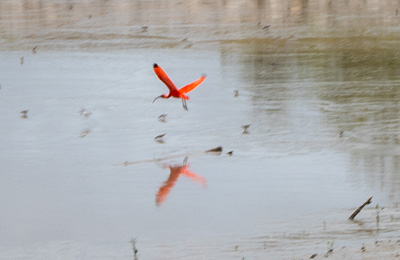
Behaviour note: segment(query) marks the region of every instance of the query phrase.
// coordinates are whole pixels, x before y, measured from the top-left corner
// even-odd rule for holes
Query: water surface
[[[161,4],[155,1],[52,1],[1,1],[0,6],[0,103],[1,141],[0,259],[96,259],[100,258],[133,259],[130,238],[136,238],[139,259],[192,259],[251,258],[258,259],[307,258],[314,253],[323,254],[333,240],[335,247],[360,246],[365,242],[398,237],[399,165],[399,69],[398,6],[389,1],[364,3],[301,1],[283,3],[272,1],[215,1],[171,1]],[[207,72],[208,78],[189,95],[188,111],[183,110],[180,100],[151,100],[168,90],[153,74],[152,66],[156,61],[178,86],[183,86]],[[374,202],[360,214],[357,223],[347,221],[348,216],[371,195]],[[223,146],[223,153],[203,153],[217,146]],[[160,134],[166,134],[161,143],[153,139]],[[243,134],[242,125],[250,124],[247,134]],[[157,119],[161,114],[167,114],[165,123]],[[24,119],[21,110],[30,110]],[[378,203],[386,209],[374,209]],[[375,222],[379,212],[381,221]]]

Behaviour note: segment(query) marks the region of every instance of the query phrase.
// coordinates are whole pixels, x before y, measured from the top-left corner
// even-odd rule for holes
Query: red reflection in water
[[[206,183],[206,179],[203,177],[196,175],[193,171],[189,170],[190,165],[186,164],[187,159],[186,157],[182,165],[178,166],[166,165],[162,166],[165,168],[169,168],[170,169],[170,173],[169,177],[163,184],[160,188],[156,196],[156,201],[157,205],[161,205],[166,199],[171,190],[174,186],[180,175],[183,175],[190,178],[190,179],[203,185],[203,187]]]

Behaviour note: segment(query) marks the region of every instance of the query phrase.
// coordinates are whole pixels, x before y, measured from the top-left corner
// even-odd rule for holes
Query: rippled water
[[[352,245],[359,246],[365,241],[398,237],[399,165],[399,103],[400,65],[398,27],[398,6],[389,1],[369,3],[304,1],[287,2],[263,1],[167,1],[58,1],[49,3],[40,1],[0,1],[0,143],[0,196],[0,259],[133,259],[131,238],[137,238],[138,259],[217,259],[246,257],[256,259],[309,258],[313,253],[324,254],[331,242],[335,248]],[[207,72],[208,78],[189,95],[188,111],[183,110],[180,99],[152,100],[168,90],[154,75],[152,67],[156,61],[178,86],[183,86]],[[374,196],[372,205],[363,210],[356,223],[347,221],[348,216],[370,196]],[[217,146],[223,146],[223,153],[203,153]],[[248,133],[243,133],[242,125],[248,125]],[[160,114],[167,114],[164,121],[159,119]],[[153,139],[164,133],[162,140]],[[378,203],[386,209],[375,208]]]

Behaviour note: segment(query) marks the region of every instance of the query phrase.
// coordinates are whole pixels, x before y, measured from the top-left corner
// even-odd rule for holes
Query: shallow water
[[[325,253],[330,242],[336,247],[352,244],[359,246],[365,241],[398,237],[399,165],[399,102],[400,66],[397,6],[387,2],[355,4],[344,1],[332,3],[305,1],[283,3],[274,1],[184,2],[172,1],[161,5],[152,1],[55,1],[50,4],[39,1],[0,1],[0,80],[1,164],[0,185],[0,259],[95,259],[102,258],[125,259],[134,258],[129,239],[137,238],[138,259],[160,259],[283,258],[308,257],[316,252]],[[189,95],[188,112],[182,109],[181,100],[151,100],[168,90],[153,74],[153,62],[159,63],[178,86],[183,86],[207,72],[208,78]],[[357,217],[361,222],[347,222],[348,216],[371,195],[374,202]],[[384,206],[380,223],[376,222],[376,203]],[[217,146],[223,146],[223,153],[203,153]],[[166,134],[160,143],[153,139],[160,134]],[[165,123],[157,119],[161,114],[167,114]],[[250,124],[247,135],[242,133],[245,124]],[[24,119],[21,110],[30,110]]]

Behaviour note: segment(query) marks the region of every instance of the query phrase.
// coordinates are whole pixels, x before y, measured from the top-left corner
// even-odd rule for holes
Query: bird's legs
[[[182,98],[182,102],[183,108],[187,111],[188,111],[187,104],[186,105],[186,100]]]
[[[185,166],[186,165],[188,160],[188,156],[186,156],[183,161],[183,166]]]

